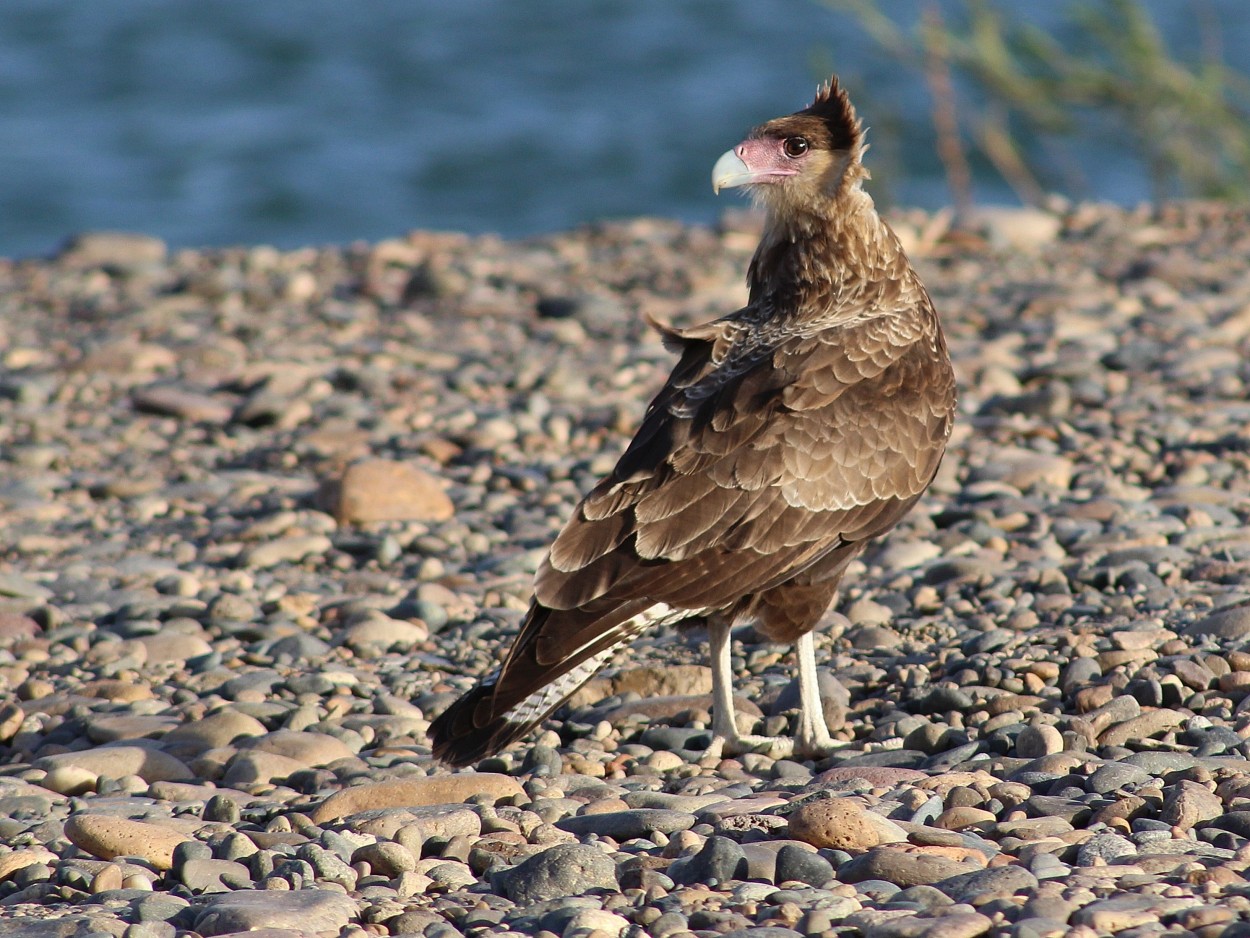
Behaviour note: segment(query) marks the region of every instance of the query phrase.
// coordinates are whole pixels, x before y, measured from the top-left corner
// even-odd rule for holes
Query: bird
[[[847,567],[870,542],[895,526],[932,483],[950,438],[956,403],[955,378],[942,328],[929,294],[865,188],[865,131],[847,93],[834,75],[805,109],[762,123],[713,164],[713,192],[741,187],[764,210],[762,236],[747,269],[747,305],[711,322],[679,328],[645,317],[678,360],[614,468],[579,503],[536,572],[532,600],[503,662],[433,720],[429,732],[434,756],[449,766],[470,766],[523,737],[596,673],[621,646],[650,628],[703,623],[708,630],[713,691],[710,757],[762,752],[778,757],[822,757],[835,749],[819,698],[813,632],[833,602]],[[800,707],[790,735],[777,738],[740,733],[733,704],[730,630],[750,621],[765,639],[795,644]]]

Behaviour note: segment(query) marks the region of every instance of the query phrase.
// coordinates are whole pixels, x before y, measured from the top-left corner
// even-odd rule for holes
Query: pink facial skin
[[[714,191],[742,186],[774,183],[798,173],[807,154],[807,150],[795,156],[788,155],[786,149],[788,141],[775,137],[753,137],[742,142],[720,157],[713,168],[712,179]]]

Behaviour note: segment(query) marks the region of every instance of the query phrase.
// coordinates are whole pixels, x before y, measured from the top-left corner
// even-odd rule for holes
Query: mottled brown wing
[[[725,356],[714,339],[689,340],[672,379],[653,402],[636,437],[613,472],[587,496],[557,539],[536,580],[536,600],[556,610],[623,603],[642,597],[690,610],[724,609],[747,595],[781,584],[843,543],[871,538],[892,526],[928,485],[941,458],[953,411],[953,379],[932,320],[911,310],[909,315],[884,315],[807,335],[793,334]],[[521,637],[551,647],[542,657],[558,657],[559,646],[578,647],[588,636],[566,634]]]
[[[653,624],[676,621],[684,615],[735,609],[753,596],[771,634],[794,636],[810,628],[828,603],[838,576],[861,542],[891,528],[925,489],[936,470],[949,432],[954,400],[953,378],[934,320],[908,317],[877,318],[810,335],[791,334],[773,342],[743,341],[744,323],[727,320],[667,336],[684,351],[668,383],[653,401],[638,433],[612,473],[582,501],[538,573],[534,602],[502,667],[446,710],[430,727],[436,755],[454,765],[468,764],[522,736],[596,669],[615,646]]]

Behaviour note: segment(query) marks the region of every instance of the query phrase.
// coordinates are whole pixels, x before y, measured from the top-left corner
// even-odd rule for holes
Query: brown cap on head
[[[819,88],[813,103],[797,114],[816,117],[822,121],[829,135],[830,149],[858,151],[863,138],[862,125],[846,92],[834,75]]]
[[[862,125],[847,94],[834,76],[821,86],[812,104],[797,112],[765,122],[752,130],[750,137],[782,137],[801,133],[815,149],[848,154],[852,162],[858,161],[861,154],[863,138]]]

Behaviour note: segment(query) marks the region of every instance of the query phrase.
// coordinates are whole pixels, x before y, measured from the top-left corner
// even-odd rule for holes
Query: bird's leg
[[[825,755],[839,747],[829,733],[818,688],[813,632],[809,631],[801,635],[795,643],[800,697],[800,711],[795,732],[795,751],[805,755]]]
[[[711,619],[708,623],[710,661],[713,687],[712,715],[713,727],[713,748],[719,743],[723,749],[726,741],[737,738],[736,714],[733,698],[729,623]]]
[[[749,752],[762,752],[777,758],[788,757],[793,750],[794,741],[790,739],[741,734],[738,730],[733,695],[730,644],[730,624],[726,621],[713,619],[708,622],[710,656],[713,684],[712,725],[713,739],[705,754],[705,758],[717,758]]]

